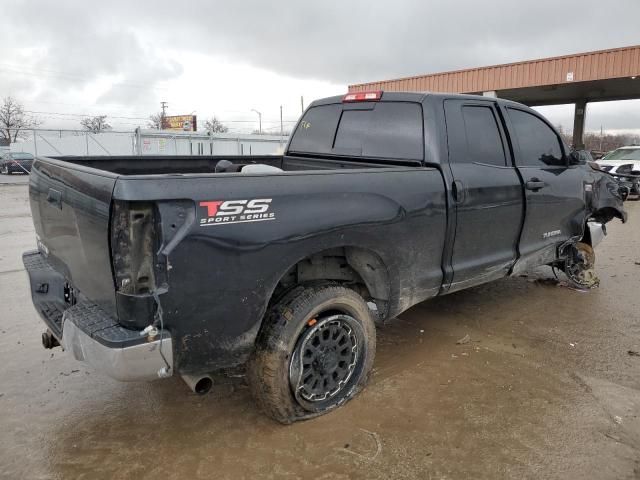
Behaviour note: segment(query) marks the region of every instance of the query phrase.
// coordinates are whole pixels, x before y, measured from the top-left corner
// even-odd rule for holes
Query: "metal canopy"
[[[640,98],[640,75],[634,79],[630,77],[555,85],[514,89],[507,89],[498,91],[496,96],[516,101],[531,106],[536,106],[560,104],[575,103],[581,100],[592,102],[620,100],[628,100]]]
[[[492,66],[351,85],[348,92],[358,92],[370,90],[458,93],[489,95],[516,101],[531,106],[537,106],[576,103],[574,123],[574,146],[583,148],[583,134],[585,107],[588,102],[640,99],[640,45],[626,47]]]

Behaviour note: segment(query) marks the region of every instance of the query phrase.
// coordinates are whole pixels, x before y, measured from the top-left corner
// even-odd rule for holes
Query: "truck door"
[[[530,264],[535,266],[552,262],[556,259],[557,247],[574,235],[582,235],[586,212],[585,205],[583,174],[582,169],[575,166],[569,166],[561,140],[553,128],[540,116],[530,110],[510,106],[503,109],[508,117],[515,156],[516,165],[523,179],[526,203],[526,216],[520,240],[519,249],[521,257],[519,261],[518,270],[527,268]]]
[[[494,101],[470,100],[445,100],[445,110],[450,169],[454,180],[453,187],[455,202],[455,236],[451,262],[454,277],[448,292],[457,290],[505,276],[516,260],[518,240],[524,214],[522,188],[518,173],[513,165],[504,129]]]

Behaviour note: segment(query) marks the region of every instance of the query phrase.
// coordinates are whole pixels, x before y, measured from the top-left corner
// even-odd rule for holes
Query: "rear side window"
[[[296,130],[289,149],[296,152],[325,153],[342,155],[409,160],[423,160],[423,126],[421,105],[412,103],[381,103],[361,105],[344,109],[342,105],[331,105],[315,107],[309,110]],[[316,126],[320,127],[317,131],[313,131]]]
[[[306,113],[296,129],[292,139],[290,143],[289,150],[299,152],[330,154],[332,150],[335,133],[342,109],[342,105],[327,105],[310,108]]]
[[[518,166],[532,166],[537,167],[560,166],[566,167],[563,157],[559,139],[553,130],[544,122],[536,116],[524,111],[509,108],[509,115],[513,125],[520,149],[520,155],[517,160]]]
[[[504,148],[497,122],[495,116],[491,107],[485,106],[463,106],[462,112],[466,135],[467,151],[467,155],[463,157],[457,157],[458,161],[474,162],[502,166],[506,165]]]

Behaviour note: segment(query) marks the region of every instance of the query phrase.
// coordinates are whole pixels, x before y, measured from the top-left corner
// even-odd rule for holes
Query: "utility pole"
[[[161,101],[161,109],[162,109],[160,125],[160,130],[163,130],[165,125],[165,112],[167,107],[168,109],[168,103],[165,101]]]
[[[599,150],[602,154],[603,142],[603,127],[601,124],[600,137],[600,143]]]
[[[283,134],[283,108],[281,104],[280,109],[280,130],[281,140],[282,142]]]
[[[302,95],[300,99],[301,103],[301,113],[304,113],[304,102],[303,97]]]
[[[252,109],[252,111],[258,114],[259,122],[259,134],[262,134],[262,126],[261,119],[262,113],[256,110],[257,109]]]

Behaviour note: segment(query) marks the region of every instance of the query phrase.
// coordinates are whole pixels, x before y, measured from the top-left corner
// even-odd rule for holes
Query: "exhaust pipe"
[[[42,344],[45,349],[52,349],[56,347],[60,346],[58,339],[54,336],[50,330],[48,330],[42,333]]]
[[[211,389],[213,385],[213,379],[208,375],[201,375],[197,376],[189,375],[182,375],[182,377],[185,382],[190,388],[194,393],[201,395],[208,393]]]

